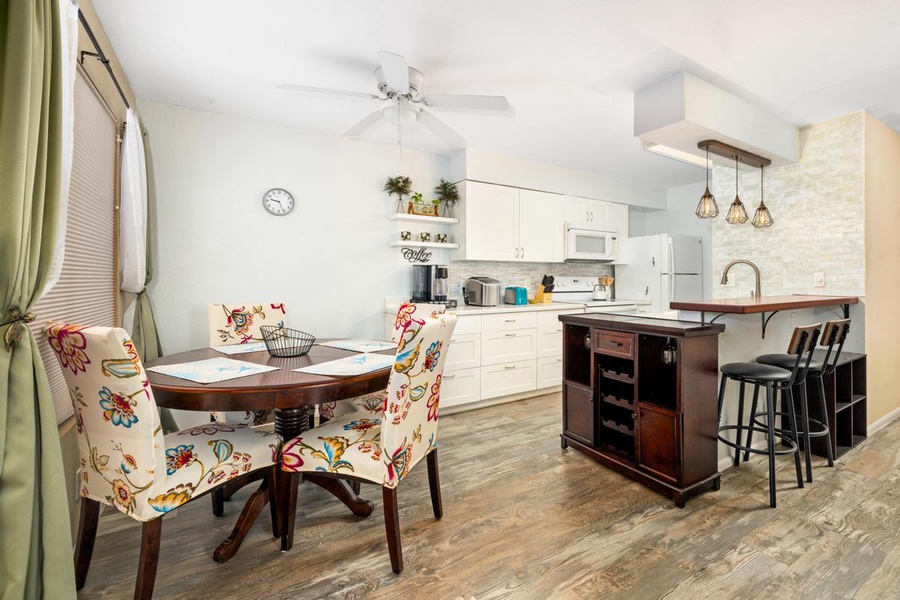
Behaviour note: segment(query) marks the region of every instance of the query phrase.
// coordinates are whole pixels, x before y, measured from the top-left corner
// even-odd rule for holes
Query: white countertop
[[[448,311],[459,315],[501,314],[503,313],[537,311],[550,311],[583,310],[586,305],[577,303],[565,303],[557,302],[534,304],[518,305],[502,304],[490,307],[467,305],[461,302],[456,308],[448,309]],[[641,301],[618,300],[610,302],[610,307],[625,306],[645,303]],[[396,314],[400,303],[386,302],[385,314]]]

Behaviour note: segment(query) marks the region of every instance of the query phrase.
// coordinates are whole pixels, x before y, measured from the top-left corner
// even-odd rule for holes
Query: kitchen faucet
[[[721,284],[725,286],[728,282],[728,273],[731,267],[739,263],[747,264],[754,270],[755,276],[755,297],[758,301],[761,296],[760,281],[760,272],[758,267],[753,262],[742,259],[738,259],[730,262],[724,269],[721,279]]]

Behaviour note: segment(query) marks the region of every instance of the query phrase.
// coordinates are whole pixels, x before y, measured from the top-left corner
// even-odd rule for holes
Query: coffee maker
[[[449,268],[445,265],[412,265],[412,294],[411,301],[425,303],[441,303],[448,304],[449,276]]]

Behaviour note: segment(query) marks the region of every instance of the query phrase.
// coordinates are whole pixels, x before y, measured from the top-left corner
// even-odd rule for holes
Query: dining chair
[[[271,432],[241,425],[210,423],[166,435],[162,433],[157,406],[143,366],[132,341],[124,329],[51,323],[43,330],[64,374],[73,407],[81,465],[81,514],[75,552],[76,588],[85,586],[97,530],[100,504],[111,506],[142,523],[141,548],[134,598],[151,598],[156,574],[163,517],[178,507],[244,474],[265,469],[266,477],[256,499],[259,511],[270,496],[277,457],[277,438]],[[275,510],[273,506],[273,534],[278,535]]]
[[[457,321],[456,314],[437,314],[420,318],[414,331],[407,326],[398,338],[399,342],[387,389],[386,400],[377,416],[350,414],[314,428],[287,442],[282,449],[282,470],[291,473],[287,493],[286,521],[282,530],[282,550],[288,550],[292,546],[296,515],[297,493],[300,475],[306,473],[382,485],[388,547],[393,571],[398,574],[403,570],[397,498],[397,487],[418,462],[427,457],[430,492],[435,519],[442,518],[442,508],[437,458],[439,402],[442,374],[450,338]]]

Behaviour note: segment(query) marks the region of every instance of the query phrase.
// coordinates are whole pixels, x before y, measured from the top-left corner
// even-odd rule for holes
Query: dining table
[[[157,405],[164,408],[193,411],[255,411],[272,410],[274,414],[274,430],[282,442],[298,436],[309,428],[311,406],[377,392],[387,387],[391,367],[352,376],[329,376],[298,372],[294,370],[359,354],[352,351],[314,344],[306,355],[288,358],[275,357],[264,351],[230,354],[227,358],[278,368],[268,372],[211,383],[200,383],[159,373],[148,369],[156,366],[189,363],[226,356],[213,348],[203,348],[171,354],[146,363],[147,373]],[[225,562],[235,555],[241,543],[266,505],[274,498],[273,534],[279,538],[286,521],[290,475],[278,468],[273,491],[266,481],[249,497],[231,534],[218,545],[212,556],[216,562]],[[355,516],[368,517],[374,508],[372,503],[359,497],[347,481],[313,474],[304,474],[303,480],[321,486],[346,505]],[[392,355],[395,350],[384,350],[381,354]]]

